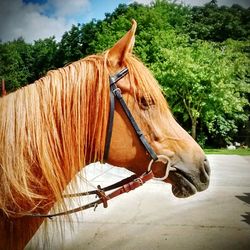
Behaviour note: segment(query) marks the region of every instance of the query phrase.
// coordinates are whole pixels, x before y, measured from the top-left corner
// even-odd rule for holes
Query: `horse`
[[[171,184],[173,194],[177,197],[184,198],[208,188],[210,171],[209,164],[202,149],[195,141],[175,120],[156,80],[152,74],[132,52],[134,46],[137,23],[133,20],[131,29],[111,48],[101,54],[88,56],[59,69],[50,71],[43,77],[31,84],[6,95],[0,98],[0,245],[0,249],[23,249],[38,229],[45,217],[28,216],[32,214],[48,214],[56,201],[62,211],[67,207],[62,194],[69,183],[84,166],[94,162],[106,162],[115,166],[126,168],[139,176],[147,171],[150,164],[154,176],[160,178],[165,175],[167,166],[173,168],[162,181]],[[113,104],[112,135],[108,135],[111,105],[110,92],[110,79],[125,68],[128,70],[115,82],[117,93],[122,93],[124,102],[143,134],[148,148],[142,143],[142,134],[138,135],[127,116],[120,102]],[[109,139],[108,151],[106,144]]]

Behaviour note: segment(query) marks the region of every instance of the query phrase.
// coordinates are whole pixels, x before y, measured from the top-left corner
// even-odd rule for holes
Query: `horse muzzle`
[[[208,188],[210,179],[210,168],[209,163],[207,159],[206,159],[200,164],[202,165],[198,168],[194,168],[193,166],[187,165],[181,162],[174,165],[175,171],[170,171],[169,174],[167,181],[171,183],[172,185],[172,191],[175,196],[179,198],[185,198],[195,194],[196,192],[200,192],[205,190]]]

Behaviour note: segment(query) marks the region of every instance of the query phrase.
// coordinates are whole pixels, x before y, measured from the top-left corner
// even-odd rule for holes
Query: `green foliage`
[[[200,122],[200,126],[205,126],[211,137],[215,139],[218,135],[223,137],[225,142],[231,140],[233,135],[237,132],[237,123],[247,121],[248,116],[245,112],[244,107],[249,104],[246,96],[249,91],[249,85],[246,81],[247,75],[249,68],[249,60],[244,53],[240,52],[239,49],[243,43],[235,42],[228,42],[219,46],[216,44],[200,40],[190,44],[184,38],[182,46],[172,46],[172,48],[162,48],[159,52],[158,60],[150,66],[161,84],[175,114],[179,120],[185,124],[188,120],[187,128],[192,128],[192,135],[196,138],[196,127]],[[177,44],[179,44],[180,37],[178,35]],[[244,45],[249,47],[249,42]]]
[[[198,7],[189,7],[165,0],[158,0],[148,6],[135,3],[128,5],[122,4],[112,13],[106,15],[105,19],[101,21],[93,20],[89,23],[75,25],[64,34],[60,42],[56,42],[54,37],[36,41],[32,44],[28,44],[21,39],[6,43],[0,43],[0,77],[5,79],[8,93],[26,84],[31,83],[45,74],[48,70],[57,68],[91,54],[100,53],[109,48],[120,38],[125,34],[130,27],[132,18],[136,20],[138,24],[135,52],[140,59],[152,70],[162,87],[163,92],[167,98],[174,114],[180,123],[203,145],[215,142],[222,145],[233,139],[239,129],[244,127],[249,117],[249,103],[250,91],[249,87],[250,51],[249,33],[250,29],[250,9],[245,9],[236,4],[231,7],[218,7],[216,0],[212,1],[204,6]]]
[[[0,44],[0,78],[5,79],[7,92],[13,91],[23,86],[33,82],[37,79],[41,77],[50,69],[56,68],[54,63],[57,50],[57,45],[54,38],[49,38],[42,40],[35,41],[33,45],[25,43],[23,39],[21,38],[11,42]]]
[[[98,27],[99,31],[96,35],[96,39],[91,41],[90,44],[91,47],[95,49],[95,53],[100,53],[109,48],[113,46],[116,41],[120,39],[129,28],[130,28],[131,24],[130,20],[126,19],[124,16],[120,16],[119,18],[114,20],[112,24],[108,21],[110,20],[105,20],[101,23],[98,24]]]
[[[66,64],[77,60],[83,56],[83,49],[82,44],[81,29],[80,25],[77,26],[73,25],[70,31],[66,32],[65,33],[62,37],[60,44],[59,42],[59,47],[57,53],[57,63],[55,63],[59,66],[62,66]]]
[[[190,22],[187,22],[186,28],[191,37],[195,39],[209,40],[219,42],[225,41],[226,39],[231,38],[235,40],[248,40],[250,36],[250,8],[246,9],[236,4],[231,7],[221,6],[219,8],[215,1],[213,1],[201,7],[193,7],[191,10],[191,17]]]
[[[6,88],[7,92],[14,91],[14,90],[23,86],[27,84],[31,74],[28,67],[32,64],[31,45],[25,43],[23,39],[19,39],[12,41],[14,42],[9,42],[4,44],[0,44],[0,77],[6,81]]]
[[[33,59],[32,64],[30,68],[30,73],[31,71],[32,75],[29,80],[30,83],[40,78],[45,75],[47,71],[56,68],[56,63],[55,58],[57,54],[57,48],[58,46],[54,38],[54,37],[50,38],[49,38],[42,40],[35,41],[32,47],[32,57]]]

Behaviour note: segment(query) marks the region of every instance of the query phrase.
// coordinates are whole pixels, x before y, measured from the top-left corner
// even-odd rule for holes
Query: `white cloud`
[[[3,42],[15,39],[22,36],[27,42],[33,42],[34,40],[46,38],[54,35],[58,41],[64,32],[70,29],[73,23],[78,23],[73,17],[78,14],[84,14],[88,10],[89,2],[88,0],[48,0],[48,3],[42,5],[29,3],[30,4],[25,4],[20,0],[0,0],[0,38]],[[45,15],[49,7],[54,11]]]

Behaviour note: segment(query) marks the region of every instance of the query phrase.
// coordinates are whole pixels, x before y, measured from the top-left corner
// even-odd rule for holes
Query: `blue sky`
[[[62,35],[71,28],[73,24],[90,22],[94,18],[98,20],[105,18],[105,13],[110,13],[122,3],[124,4],[128,4],[135,1],[145,4],[149,4],[152,0],[0,0],[0,39],[4,42],[12,40],[17,38],[22,37],[28,42],[53,36],[58,40],[60,40]],[[250,0],[218,0],[218,5],[226,5],[230,6],[234,3],[238,3],[245,7],[250,7]],[[211,0],[176,0],[176,2],[182,2],[189,5],[202,5]]]
[[[78,3],[83,2],[81,3],[86,3],[85,8],[79,9],[79,13],[74,13],[74,19],[75,19],[80,23],[88,22],[94,18],[98,20],[103,18],[105,17],[105,13],[109,13],[113,12],[115,8],[117,8],[118,5],[122,3],[128,4],[132,1],[128,0],[103,0],[105,1],[99,0],[88,0],[90,1],[82,0],[84,1],[79,0]],[[54,1],[46,0],[24,0],[22,1],[26,4],[34,4],[44,5],[50,3],[52,3],[43,13],[44,14],[50,17],[53,17],[54,12],[56,12],[55,6],[53,6],[53,2]],[[66,18],[70,18],[71,16],[70,15]],[[85,11],[85,15],[80,15],[84,13]],[[150,2],[148,1],[143,1],[146,2]],[[70,2],[70,0],[67,1]]]

